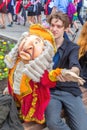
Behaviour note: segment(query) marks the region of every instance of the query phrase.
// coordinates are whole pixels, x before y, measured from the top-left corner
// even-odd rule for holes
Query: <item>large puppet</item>
[[[83,80],[75,74],[66,70],[57,68],[56,70],[52,70],[53,62],[52,60],[56,50],[55,44],[53,36],[50,31],[49,31],[40,25],[39,24],[35,24],[30,27],[29,33],[27,32],[23,34],[14,48],[9,53],[5,58],[5,62],[7,65],[9,69],[8,82],[8,88],[9,92],[14,98],[19,108],[20,117],[26,122],[35,121],[41,124],[44,123],[45,119],[44,118],[44,112],[48,104],[50,99],[50,95],[49,88],[51,87],[55,87],[57,79],[57,76],[61,74],[64,76],[67,76],[67,79],[71,78],[72,81],[74,81],[78,82],[82,84],[83,82]]]

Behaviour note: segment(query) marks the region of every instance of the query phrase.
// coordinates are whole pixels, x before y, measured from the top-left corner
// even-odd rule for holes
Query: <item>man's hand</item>
[[[66,81],[70,81],[77,82],[81,85],[83,85],[85,82],[84,78],[83,80],[79,75],[78,77],[79,71],[79,69],[76,69],[74,72],[70,70],[64,69],[62,71],[62,75]],[[58,79],[60,80],[59,77]],[[76,72],[76,73],[75,74],[75,72]],[[61,79],[62,79],[62,78],[61,77]]]
[[[57,80],[61,82],[65,82],[69,80],[65,77],[67,76],[63,76],[61,73],[58,77],[57,75]]]

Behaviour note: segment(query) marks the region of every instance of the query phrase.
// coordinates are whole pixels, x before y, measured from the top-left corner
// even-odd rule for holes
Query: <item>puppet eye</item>
[[[36,41],[35,40],[35,44],[38,44],[40,42]]]

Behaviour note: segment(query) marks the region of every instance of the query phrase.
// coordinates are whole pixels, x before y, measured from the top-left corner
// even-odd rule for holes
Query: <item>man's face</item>
[[[53,34],[54,35],[55,39],[59,39],[59,38],[63,37],[64,31],[65,31],[63,23],[60,19],[53,18],[51,21],[50,28],[50,29]]]

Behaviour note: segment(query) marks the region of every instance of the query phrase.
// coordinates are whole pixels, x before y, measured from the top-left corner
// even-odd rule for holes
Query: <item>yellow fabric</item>
[[[32,93],[32,90],[30,84],[29,86],[29,81],[32,80],[28,78],[30,77],[28,77],[24,74],[23,74],[20,85],[20,94],[22,95],[18,96],[20,99],[20,96],[23,97],[27,95],[28,94]],[[9,82],[11,87],[13,87],[13,75],[18,62],[20,61],[20,59],[19,57],[15,65],[9,72],[9,77],[8,75]],[[13,91],[13,88],[12,89]]]
[[[33,35],[37,35],[41,37],[45,40],[51,41],[49,42],[53,45],[54,49],[54,52],[56,52],[56,46],[55,41],[53,35],[50,31],[51,30],[49,30],[45,28],[39,24],[34,24],[30,26],[29,30],[29,34]]]
[[[49,79],[54,82],[55,81],[57,81],[57,75],[58,77],[61,73],[62,69],[56,68],[58,69],[53,70],[49,72]]]

